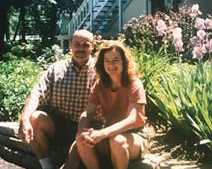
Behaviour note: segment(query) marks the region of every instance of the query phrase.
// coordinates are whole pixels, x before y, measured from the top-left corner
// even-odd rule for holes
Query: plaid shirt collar
[[[86,64],[80,69],[79,66],[77,66],[75,62],[72,60],[71,64],[71,68],[77,72],[79,72],[83,70],[87,70],[92,67],[94,66],[94,57],[93,59],[90,55],[90,57]]]

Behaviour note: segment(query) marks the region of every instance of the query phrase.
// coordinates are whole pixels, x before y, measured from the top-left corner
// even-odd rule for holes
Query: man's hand
[[[18,135],[19,139],[20,138],[25,142],[29,144],[33,139],[34,137],[34,132],[31,124],[29,120],[24,120],[22,121],[21,121],[19,130]]]

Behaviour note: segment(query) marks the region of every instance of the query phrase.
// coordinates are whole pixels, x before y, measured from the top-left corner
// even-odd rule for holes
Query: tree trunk
[[[1,3],[0,10],[0,61],[4,60],[3,59],[3,54],[5,51],[5,46],[4,37],[6,33],[7,29],[5,22],[6,24],[7,22],[7,14],[9,9],[9,5],[5,5],[4,3]]]
[[[24,6],[23,5],[20,9],[20,18],[21,28],[20,33],[21,37],[21,41],[25,42],[26,40],[26,22],[25,18],[26,12],[26,7]]]
[[[8,12],[7,15],[7,20],[5,24],[7,25],[5,25],[6,29],[6,34],[5,32],[6,36],[6,40],[9,41],[10,39],[10,23],[9,25],[10,12]]]
[[[55,35],[56,37],[56,33],[57,23],[56,25],[57,19],[57,15],[58,7],[55,5],[53,5],[50,10],[50,22],[49,20],[51,28],[50,31],[49,29],[50,33],[51,44],[54,44],[56,40],[56,39]]]
[[[15,32],[12,42],[14,42],[16,39],[20,25],[21,19],[21,8],[20,10],[19,17],[18,21]]]

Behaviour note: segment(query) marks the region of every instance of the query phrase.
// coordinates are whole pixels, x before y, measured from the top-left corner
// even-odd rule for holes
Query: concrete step
[[[40,165],[37,158],[33,153],[30,147],[23,143],[17,136],[18,129],[19,125],[17,122],[0,122],[0,157],[1,157],[7,161],[8,161],[22,167],[32,169],[39,169]],[[181,160],[173,159],[170,152],[166,152],[152,153],[150,148],[150,152],[146,154],[143,158],[144,159],[135,160],[130,162],[128,169],[212,169],[212,166],[204,164],[198,163],[196,162],[198,161],[186,161]],[[52,156],[53,161],[58,162],[59,162],[61,157],[63,158],[64,157],[60,155],[61,148],[57,147],[50,153]]]

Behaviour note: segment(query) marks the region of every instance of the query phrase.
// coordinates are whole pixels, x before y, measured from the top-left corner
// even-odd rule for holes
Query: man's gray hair
[[[93,33],[90,32],[90,31],[83,29],[79,30],[76,30],[73,35],[72,37],[77,36],[83,36],[88,38],[89,40],[89,41],[93,42],[94,41],[94,37]]]

